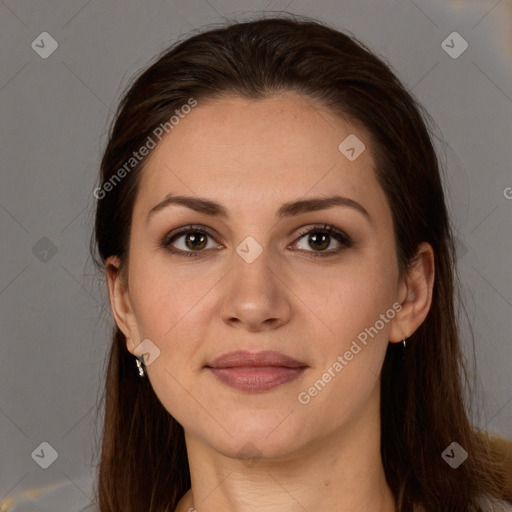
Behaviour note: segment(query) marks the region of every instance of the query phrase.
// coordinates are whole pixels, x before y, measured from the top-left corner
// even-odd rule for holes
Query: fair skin
[[[393,511],[395,502],[385,479],[380,452],[379,376],[389,341],[395,343],[411,335],[426,318],[431,302],[434,273],[432,248],[426,243],[419,245],[417,262],[403,276],[399,276],[390,206],[376,178],[369,134],[309,100],[290,91],[264,100],[249,100],[233,95],[198,104],[149,155],[134,205],[127,275],[119,273],[119,259],[113,256],[106,262],[110,301],[117,325],[125,335],[130,353],[146,338],[156,345],[161,353],[144,371],[160,401],[184,428],[192,485],[175,510],[184,512],[194,507],[198,512],[246,512]],[[278,351],[306,363],[307,369],[296,379],[261,393],[236,390],[219,381],[205,367],[207,360],[237,349]],[[365,329],[372,327],[395,303],[401,307],[379,330],[332,380],[305,405],[297,397],[313,385]],[[285,203],[337,194],[355,201],[367,211],[348,205],[303,212],[278,219],[275,212]],[[212,216],[174,203],[148,217],[148,212],[170,193],[215,201],[227,209],[227,217]],[[158,243],[174,229],[191,224],[203,226],[211,230],[200,250],[182,233],[172,242],[175,250],[200,253],[198,257],[178,256]],[[353,242],[346,247],[332,235],[322,251],[332,255],[313,258],[320,251],[311,236],[298,234],[300,228],[314,227],[321,236],[324,223],[345,232]],[[355,134],[367,147],[359,157],[350,162],[337,148],[349,134]],[[262,247],[262,253],[249,264],[235,250],[250,235]],[[255,457],[250,463],[242,455]]]

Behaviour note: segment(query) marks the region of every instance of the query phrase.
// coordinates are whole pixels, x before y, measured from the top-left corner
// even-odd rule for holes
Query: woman
[[[106,377],[104,429],[97,498],[102,512],[294,510],[457,511],[511,510],[512,489],[506,482],[506,459],[492,451],[484,436],[472,427],[464,400],[464,370],[456,322],[453,244],[437,161],[426,123],[427,116],[386,65],[356,39],[312,20],[283,17],[231,25],[195,35],[171,48],[136,79],[121,101],[102,162],[95,225],[99,268],[106,273],[111,307],[116,324]]]

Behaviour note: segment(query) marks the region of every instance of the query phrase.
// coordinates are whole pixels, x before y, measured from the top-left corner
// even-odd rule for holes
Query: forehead
[[[270,98],[254,100],[235,96],[225,96],[197,104],[151,152],[143,170],[135,210],[147,210],[169,193],[183,193],[215,198],[222,202],[256,207],[265,198],[274,198],[281,203],[310,193],[316,195],[341,193],[361,201],[363,195],[383,195],[376,181],[370,138],[365,130],[331,112],[312,99],[289,91]],[[356,150],[366,149],[352,162],[339,148],[345,139],[360,145]]]

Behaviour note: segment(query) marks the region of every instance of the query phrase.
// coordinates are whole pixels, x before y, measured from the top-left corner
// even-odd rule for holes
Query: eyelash
[[[311,227],[300,231],[297,235],[298,240],[309,234],[328,234],[340,243],[342,247],[336,250],[324,251],[304,251],[314,258],[333,256],[352,246],[352,240],[347,234],[331,225],[325,224]],[[179,229],[178,231],[172,232],[165,236],[160,243],[161,247],[176,255],[187,257],[199,257],[204,256],[205,250],[195,251],[186,251],[171,248],[171,244],[182,235],[192,233],[199,233],[215,238],[212,232],[208,229],[202,226],[196,225],[189,225]]]

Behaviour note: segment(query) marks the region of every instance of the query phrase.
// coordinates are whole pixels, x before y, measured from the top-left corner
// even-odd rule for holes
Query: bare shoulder
[[[497,500],[489,500],[489,512],[512,512],[512,503],[507,501]]]
[[[489,496],[485,496],[480,499],[480,504],[485,512],[512,512],[512,503]]]

